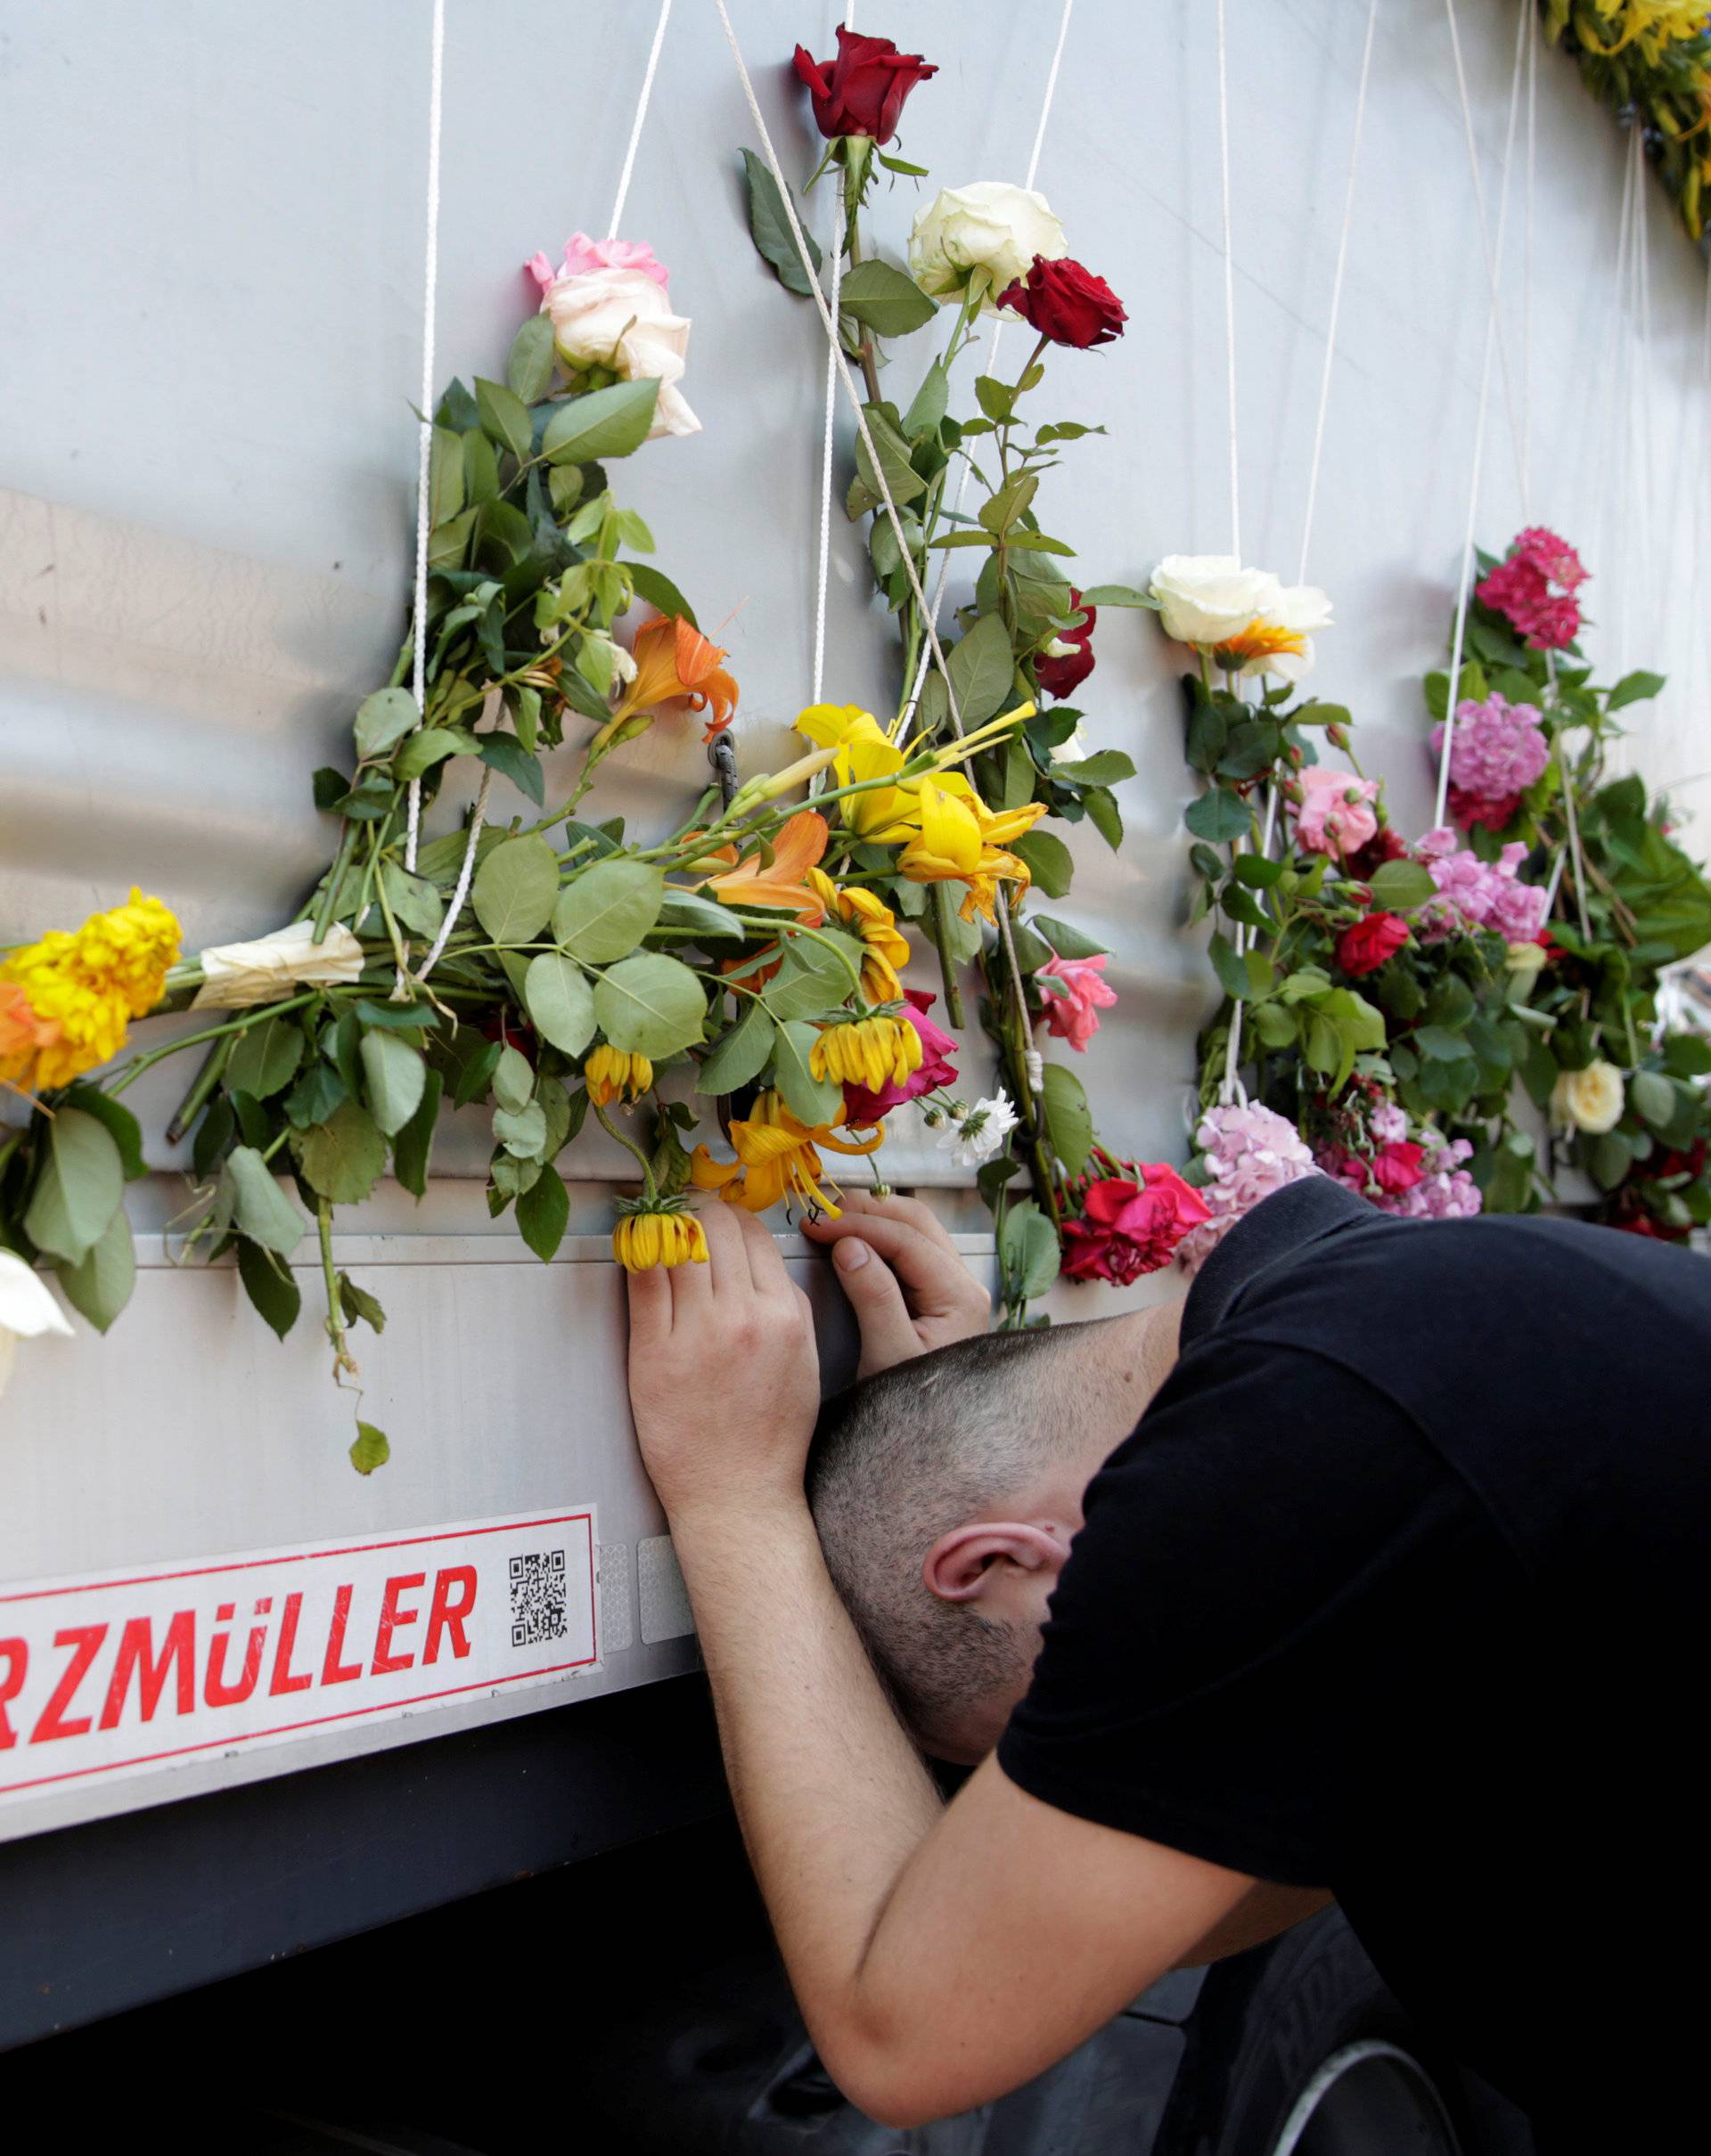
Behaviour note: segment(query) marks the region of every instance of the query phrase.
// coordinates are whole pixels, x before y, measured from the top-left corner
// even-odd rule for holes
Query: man
[[[1251,1946],[1334,1896],[1403,2003],[1532,2114],[1541,2149],[1633,2145],[1684,2096],[1697,1989],[1665,1974],[1665,1953],[1703,1928],[1698,1768],[1711,1496],[1711,1275],[1690,1254],[1597,1229],[1549,1221],[1395,1221],[1321,1177],[1277,1192],[1225,1236],[1183,1302],[1094,1324],[988,1338],[978,1292],[923,1206],[865,1200],[810,1231],[830,1245],[863,1328],[864,1384],[829,1409],[804,1482],[820,1401],[808,1308],[759,1221],[721,1206],[705,1215],[711,1263],[633,1278],[631,1383],[638,1433],[693,1599],[737,1809],[804,2016],[830,2072],[862,2110],[903,2126],[985,2103],[1058,2060],[1168,1968]],[[937,1756],[978,1765],[946,1808],[902,1718]]]

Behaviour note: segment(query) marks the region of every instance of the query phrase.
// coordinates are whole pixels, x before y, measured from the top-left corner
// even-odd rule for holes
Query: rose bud
[[[937,73],[937,65],[925,62],[921,56],[902,53],[890,38],[856,34],[839,25],[835,31],[839,49],[835,59],[817,62],[800,44],[795,48],[795,72],[809,90],[815,123],[823,137],[868,136],[881,146],[892,140],[906,98],[915,86]]]
[[[1051,260],[1036,254],[1031,267],[998,294],[998,305],[1019,314],[1040,334],[1056,344],[1084,349],[1114,340],[1122,334],[1126,311],[1107,282],[1068,257]]]

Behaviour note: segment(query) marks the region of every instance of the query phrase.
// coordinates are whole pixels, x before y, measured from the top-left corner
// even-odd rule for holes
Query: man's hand
[[[865,1377],[940,1346],[985,1332],[988,1323],[990,1295],[966,1266],[951,1237],[929,1206],[915,1199],[894,1196],[882,1199],[853,1190],[846,1196],[843,1217],[805,1221],[804,1232],[817,1242],[831,1245],[839,1281],[857,1317],[862,1341],[858,1376]]]
[[[700,1214],[709,1250],[709,1262],[630,1274],[629,1384],[637,1437],[646,1468],[671,1518],[704,1502],[767,1508],[780,1502],[801,1508],[806,1458],[819,1405],[818,1360],[808,1299],[790,1280],[774,1238],[758,1219],[727,1204],[712,1203]]]

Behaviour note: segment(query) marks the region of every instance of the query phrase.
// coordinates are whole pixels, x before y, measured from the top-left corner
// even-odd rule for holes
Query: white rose
[[[1543,945],[1535,941],[1509,942],[1506,947],[1506,970],[1513,977],[1517,990],[1523,994],[1529,992],[1545,962],[1547,954]]]
[[[1592,1136],[1612,1131],[1624,1111],[1625,1097],[1625,1081],[1620,1070],[1608,1062],[1597,1059],[1584,1069],[1561,1072],[1553,1089],[1551,1100],[1551,1120],[1564,1128],[1574,1128]]]
[[[937,301],[960,299],[977,277],[981,280],[983,314],[996,314],[995,296],[1030,269],[1036,256],[1055,260],[1068,254],[1067,236],[1043,194],[1004,183],[988,182],[941,191],[933,201],[917,214],[910,234],[910,271],[924,293]]]
[[[0,1392],[4,1392],[13,1364],[18,1339],[52,1333],[71,1337],[73,1329],[40,1275],[14,1253],[0,1249]]]
[[[350,984],[359,978],[365,960],[362,946],[349,928],[334,922],[319,945],[313,942],[313,923],[304,920],[250,942],[207,948],[200,956],[204,979],[191,1009],[242,1009],[289,995],[294,987]]]
[[[556,278],[543,296],[542,309],[552,320],[557,349],[572,368],[602,367],[625,380],[656,380],[660,383],[655,416],[649,437],[692,435],[701,426],[675,386],[684,375],[691,319],[675,314],[663,290],[651,276],[634,268],[602,268]]]
[[[1331,601],[1320,587],[1299,585],[1280,588],[1273,602],[1266,607],[1258,620],[1249,625],[1249,640],[1257,647],[1240,666],[1241,676],[1250,678],[1268,674],[1290,683],[1298,682],[1311,671],[1314,661],[1314,633],[1332,625]]]
[[[1072,763],[1085,759],[1093,753],[1084,723],[1078,721],[1069,736],[1050,751],[1049,761],[1054,764]],[[1063,656],[1067,654],[1051,654],[1048,647],[1048,655]]]
[[[1226,643],[1259,618],[1271,619],[1284,600],[1283,587],[1273,573],[1243,568],[1236,556],[1191,557],[1172,555],[1159,563],[1151,578],[1150,593],[1158,602],[1165,633],[1175,641],[1212,649]]]

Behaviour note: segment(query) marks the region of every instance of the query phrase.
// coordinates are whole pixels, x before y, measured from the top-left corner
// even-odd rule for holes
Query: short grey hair
[[[1074,1397],[1064,1391],[1061,1361],[1074,1327],[981,1335],[894,1367],[826,1401],[808,1458],[806,1488],[832,1580],[902,1718],[929,1751],[970,1706],[1026,1675],[1037,1643],[1032,1634],[967,1604],[945,1602],[927,1590],[921,1573],[925,1554],[939,1536],[1026,1490],[1052,1454],[1075,1437]]]

